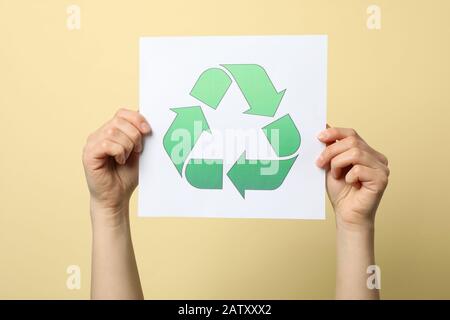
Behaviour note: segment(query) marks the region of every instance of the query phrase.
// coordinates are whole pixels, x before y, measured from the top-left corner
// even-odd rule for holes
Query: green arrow
[[[227,91],[232,82],[232,81],[226,72],[221,69],[217,68],[210,68],[203,72],[200,76],[190,93],[190,95],[196,98],[209,106],[214,109],[216,109]]]
[[[263,129],[266,136],[273,148],[277,155],[281,157],[289,156],[293,154],[297,151],[300,146],[301,141],[301,137],[299,132],[295,124],[289,114],[286,115],[267,125]]]
[[[290,170],[297,157],[298,156],[284,160],[247,160],[244,152],[228,172],[227,175],[245,200],[245,190],[273,190],[278,188],[283,182]]]
[[[202,189],[222,189],[223,181],[223,165],[222,160],[216,159],[191,159],[188,163],[186,169],[185,174],[188,181],[191,185],[197,188]]]
[[[170,109],[177,114],[174,120],[163,138],[163,144],[164,148],[174,164],[180,175],[182,175],[182,169],[185,161],[203,131],[210,132],[210,129],[202,110],[199,106],[193,106],[189,107],[175,108]]]
[[[245,113],[249,114],[273,117],[283,97],[286,90],[278,92],[275,88],[264,68],[256,64],[225,64],[221,65],[228,70],[236,81],[250,107]]]

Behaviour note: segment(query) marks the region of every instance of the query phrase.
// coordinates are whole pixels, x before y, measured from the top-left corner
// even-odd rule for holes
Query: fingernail
[[[149,125],[147,123],[143,122],[142,124],[141,122],[141,126],[140,124],[142,131],[143,129],[143,132],[147,133],[151,131],[149,130],[151,130]]]
[[[141,152],[143,148],[142,149],[142,144],[138,144],[140,145],[137,145],[136,150],[139,154]]]
[[[322,132],[316,137],[320,140],[322,140],[326,138],[326,133],[324,132]]]
[[[322,165],[323,161],[323,157],[322,155],[318,157],[316,161],[316,163],[320,168]]]

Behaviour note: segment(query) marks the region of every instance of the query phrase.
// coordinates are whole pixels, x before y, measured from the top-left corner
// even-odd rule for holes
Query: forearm
[[[374,251],[374,228],[373,226],[361,228],[348,228],[338,227],[336,235],[337,239],[337,263],[336,286],[336,299],[379,299],[379,290],[368,288],[367,283],[368,276],[367,271],[368,266],[375,264]]]
[[[91,299],[143,299],[143,295],[141,286],[132,243],[128,213],[128,206],[126,206],[118,212],[103,212],[103,209],[97,209],[91,205],[91,212],[93,233],[92,254]]]

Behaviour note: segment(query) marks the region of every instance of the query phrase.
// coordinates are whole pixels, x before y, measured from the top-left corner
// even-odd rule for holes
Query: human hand
[[[139,154],[142,150],[143,146],[143,136],[149,134],[151,130],[150,126],[143,116],[136,111],[124,109],[119,109],[113,118],[89,136],[83,151],[83,163],[87,182],[91,198],[91,211],[106,211],[114,213],[123,212],[123,209],[128,209],[129,200],[138,183],[138,168]]]
[[[328,128],[319,134],[318,139],[328,145],[317,160],[317,166],[326,169],[326,183],[328,195],[333,206],[336,216],[337,227],[351,230],[363,228],[373,228],[376,211],[388,182],[389,171],[387,157],[370,147],[353,129],[345,128]]]

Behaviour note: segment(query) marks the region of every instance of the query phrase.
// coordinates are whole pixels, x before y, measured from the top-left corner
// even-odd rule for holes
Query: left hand
[[[326,177],[327,192],[336,214],[337,227],[352,230],[362,228],[373,228],[376,211],[388,182],[389,171],[387,157],[370,147],[353,129],[345,128],[328,128],[319,134],[318,139],[328,145],[317,160],[318,166],[327,170]]]

